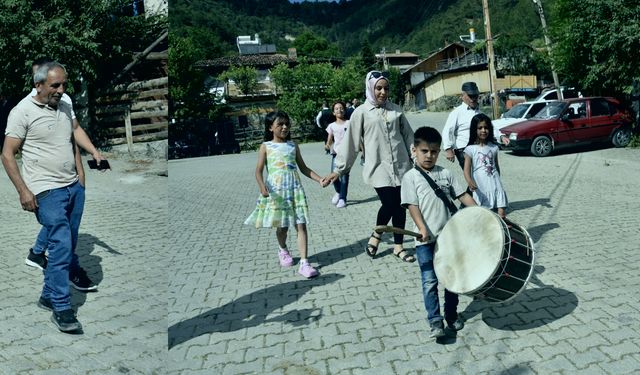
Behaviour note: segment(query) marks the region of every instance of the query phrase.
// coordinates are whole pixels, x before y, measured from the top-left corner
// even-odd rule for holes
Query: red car
[[[569,146],[607,141],[618,147],[625,147],[631,141],[631,119],[628,112],[624,110],[616,99],[607,97],[591,97],[589,98],[579,98],[548,102],[547,106],[529,120],[501,128],[500,131],[509,138],[510,144],[505,148],[517,151],[528,151],[535,156],[548,156],[554,149]]]

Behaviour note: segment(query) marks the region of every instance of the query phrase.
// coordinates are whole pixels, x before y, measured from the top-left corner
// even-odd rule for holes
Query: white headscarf
[[[387,102],[378,104],[375,95],[375,87],[378,81],[383,79],[389,81],[387,77],[381,76],[377,78],[372,77],[372,73],[377,71],[371,71],[366,75],[365,84],[366,89],[365,92],[366,96],[366,100],[375,107],[384,106]]]

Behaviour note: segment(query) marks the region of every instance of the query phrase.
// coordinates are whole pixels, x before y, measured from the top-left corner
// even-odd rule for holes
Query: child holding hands
[[[305,175],[324,186],[324,180],[306,165],[301,156],[299,148],[290,138],[290,120],[288,115],[281,111],[267,113],[265,120],[265,140],[260,147],[255,175],[261,194],[258,199],[256,207],[244,224],[253,225],[257,228],[264,227],[275,227],[279,248],[278,256],[281,266],[288,267],[293,266],[293,261],[286,244],[289,226],[295,226],[297,233],[297,244],[300,255],[299,274],[307,278],[318,276],[318,271],[309,264],[307,257],[307,239],[308,207],[306,198],[297,169]],[[265,183],[263,176],[263,170],[266,166],[268,176]]]

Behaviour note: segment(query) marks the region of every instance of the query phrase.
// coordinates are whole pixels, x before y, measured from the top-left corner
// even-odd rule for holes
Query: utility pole
[[[552,53],[551,50],[551,42],[548,36],[547,26],[542,3],[542,0],[532,0],[537,6],[540,17],[543,30],[543,33],[547,50],[550,57]],[[552,73],[554,84],[557,89],[558,95],[558,100],[563,100],[563,96],[559,81],[559,79],[552,62]]]
[[[487,45],[487,50],[489,62],[489,66],[490,80],[492,103],[493,113],[494,119],[499,118],[499,110],[498,105],[499,103],[497,93],[497,78],[495,66],[495,59],[493,47],[493,42],[490,23],[490,18],[489,11],[488,0],[483,0],[483,10],[484,18],[485,30]]]

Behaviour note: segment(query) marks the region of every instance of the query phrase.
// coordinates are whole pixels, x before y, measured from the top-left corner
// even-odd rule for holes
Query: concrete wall
[[[461,92],[461,87],[464,82],[473,81],[477,84],[480,92],[490,92],[489,70],[484,70],[483,71],[463,72],[450,73],[440,74],[430,80],[425,86],[426,99],[427,103],[437,99],[443,96],[454,95],[459,95]]]

